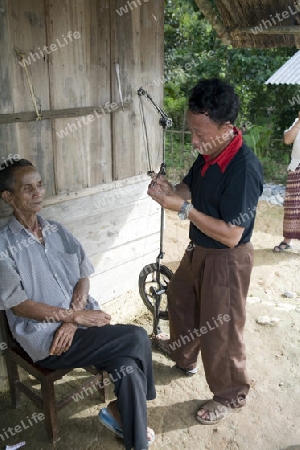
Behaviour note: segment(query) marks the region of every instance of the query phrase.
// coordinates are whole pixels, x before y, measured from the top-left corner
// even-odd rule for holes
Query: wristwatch
[[[190,212],[193,207],[194,206],[190,203],[186,201],[185,200],[179,212],[178,213],[179,218],[182,220],[186,220],[188,217]]]

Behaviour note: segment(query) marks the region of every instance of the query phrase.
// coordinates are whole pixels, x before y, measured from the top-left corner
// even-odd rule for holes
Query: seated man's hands
[[[105,325],[110,324],[111,319],[110,315],[101,310],[83,310],[81,311],[77,311],[73,313],[73,321],[76,325],[80,325],[88,327],[93,327],[95,326],[100,327]]]
[[[49,353],[51,355],[61,355],[61,354],[66,352],[71,347],[74,335],[76,331],[77,327],[77,325],[72,323],[63,323],[58,329],[55,334],[54,337]]]
[[[79,311],[75,311],[72,316],[73,318],[73,323],[69,322],[66,322],[61,325],[56,332],[51,346],[49,354],[52,355],[60,355],[68,351],[72,344],[74,335],[77,329],[77,325],[80,325],[88,327],[98,326],[98,327],[110,324],[111,316],[103,311],[95,310],[83,310]]]

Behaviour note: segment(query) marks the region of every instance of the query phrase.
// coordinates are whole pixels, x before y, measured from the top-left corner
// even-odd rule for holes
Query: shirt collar
[[[27,231],[23,225],[16,219],[14,215],[12,215],[9,220],[7,225],[10,229],[12,233],[20,233],[23,229],[26,231]],[[50,225],[48,221],[41,217],[42,216],[37,215],[37,219],[40,224],[41,224],[42,228],[43,228],[48,225]]]
[[[201,170],[201,175],[204,176],[209,166],[213,164],[218,164],[219,167],[222,173],[224,173],[228,164],[233,158],[237,152],[238,152],[242,145],[242,133],[238,128],[234,127],[233,129],[235,134],[235,136],[232,140],[222,152],[215,158],[211,160],[209,159],[209,155],[203,155],[204,160],[205,162]]]

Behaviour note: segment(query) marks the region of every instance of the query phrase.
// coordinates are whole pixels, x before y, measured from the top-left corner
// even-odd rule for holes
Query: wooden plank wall
[[[38,46],[46,45],[45,20],[45,14],[44,3],[39,0],[22,1],[14,0],[0,0],[1,16],[3,23],[3,32],[0,43],[1,65],[1,85],[0,112],[4,113],[33,110],[33,105],[24,70],[18,63],[15,48],[22,49],[28,52],[37,50]],[[52,148],[51,125],[50,121],[0,125],[1,160],[11,153],[16,154],[33,161],[44,176],[47,189],[47,195],[53,195],[55,191],[54,184]],[[44,109],[49,109],[49,79],[47,62],[41,59],[30,65],[29,72],[34,85],[36,94]]]
[[[112,86],[113,98],[119,98],[118,85],[116,75],[116,64],[120,64],[121,83],[123,94],[128,95],[132,93],[134,107],[124,113],[113,117],[114,168],[114,179],[119,179],[144,172],[147,166],[145,145],[141,131],[141,124],[139,108],[139,99],[136,92],[139,87],[149,84],[161,74],[160,66],[161,62],[158,56],[163,54],[163,37],[161,31],[163,17],[160,2],[151,1],[147,3],[139,2],[127,2],[128,12],[120,16],[116,11],[124,6],[124,0],[114,0],[114,8],[111,19],[112,27],[112,56],[111,60]],[[159,116],[147,103],[144,107],[147,124],[147,130],[150,136],[150,152],[152,156],[152,163],[154,167],[159,165],[158,158],[161,142],[158,138],[159,134],[154,131],[158,128]],[[157,103],[162,104],[162,89],[154,84],[151,91],[151,95]],[[124,58],[122,52],[133,57]],[[128,3],[135,9],[130,10]],[[140,7],[135,7],[138,3],[142,3]]]
[[[70,31],[80,33],[80,38],[73,41],[58,51],[51,53],[49,62],[51,85],[51,109],[58,109],[82,106],[103,105],[107,102],[111,104],[110,95],[111,91],[110,80],[110,27],[108,1],[93,0],[89,2],[83,1],[49,2],[49,14],[47,18],[48,42],[55,42],[57,37],[64,44],[64,37]],[[98,119],[94,114],[94,122],[84,122],[80,119],[57,119],[53,121],[54,156],[57,193],[70,192],[112,180],[111,116],[107,114]],[[69,130],[68,135],[60,139],[57,134],[64,129]]]
[[[45,217],[60,221],[69,228],[82,243],[95,267],[95,274],[92,278],[92,292],[101,303],[105,303],[128,290],[137,288],[138,274],[145,264],[154,262],[159,250],[160,207],[146,195],[148,180],[146,173],[148,169],[144,131],[140,113],[140,99],[136,92],[140,86],[144,86],[160,106],[163,99],[163,84],[154,82],[163,78],[163,2],[138,0],[130,2],[120,0],[0,0],[0,85],[1,89],[0,114],[34,110],[24,70],[18,63],[14,47],[22,49],[26,54],[37,53],[46,45],[57,44],[57,49],[32,62],[28,67],[35,93],[43,109],[48,110],[94,106],[105,111],[99,118],[95,113],[93,121],[85,125],[80,117],[5,124],[0,124],[0,161],[11,153],[20,155],[33,161],[42,175],[47,188],[46,205],[42,213]],[[162,133],[158,113],[145,101],[144,106],[152,168],[158,168],[161,162]],[[4,223],[11,210],[0,201],[0,224]],[[126,104],[122,110],[116,69],[119,64],[121,91]],[[80,37],[66,44],[68,31],[80,33]],[[104,106],[119,105],[111,115]],[[58,136],[65,129],[65,137]],[[128,9],[120,14],[121,7]]]
[[[126,3],[122,0],[0,0],[1,16],[1,39],[0,43],[1,61],[0,75],[2,84],[0,106],[0,113],[26,112],[34,110],[25,71],[18,62],[14,47],[24,51],[31,62],[27,67],[38,103],[45,110],[93,106],[102,108],[104,114],[93,114],[89,123],[86,118],[66,118],[0,125],[1,156],[5,157],[12,151],[34,161],[46,180],[47,196],[66,193],[144,173],[148,170],[143,131],[139,108],[138,88],[161,76],[163,68],[163,2],[138,0]],[[161,142],[157,113],[147,106],[147,121],[150,150],[154,166],[159,165]],[[125,109],[121,110],[118,80],[116,74],[117,63],[119,65],[120,81],[123,98],[131,100]],[[162,102],[162,86],[153,85],[151,93],[158,103]],[[114,113],[107,113],[113,103],[118,105]],[[51,44],[57,47],[54,51],[50,51]],[[129,12],[119,12],[125,6]],[[75,31],[80,37],[74,38]]]

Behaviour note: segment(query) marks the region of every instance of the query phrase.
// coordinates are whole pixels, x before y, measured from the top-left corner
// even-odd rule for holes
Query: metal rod
[[[153,334],[156,335],[160,333],[161,331],[159,324],[160,319],[159,315],[160,313],[160,309],[161,297],[163,292],[160,277],[161,276],[160,269],[160,265],[164,255],[163,247],[164,227],[164,209],[161,205],[160,230],[160,246],[159,253],[156,259],[156,270],[155,277],[158,288],[156,292],[152,292],[155,300],[153,318]],[[141,87],[137,92],[140,97],[143,96],[147,98],[154,107],[160,116],[159,124],[163,129],[163,138],[162,159],[163,161],[158,172],[157,177],[161,176],[166,174],[165,154],[166,138],[166,127],[172,127],[172,119],[168,117],[164,110],[157,105],[149,94]],[[150,170],[148,174],[154,173]],[[153,185],[155,185],[155,181],[153,181]]]
[[[160,114],[161,118],[159,122],[159,124],[163,127],[171,127],[172,125],[172,120],[165,112],[152,98],[142,87],[140,87],[137,92],[139,96],[145,96],[151,103],[159,114]]]

